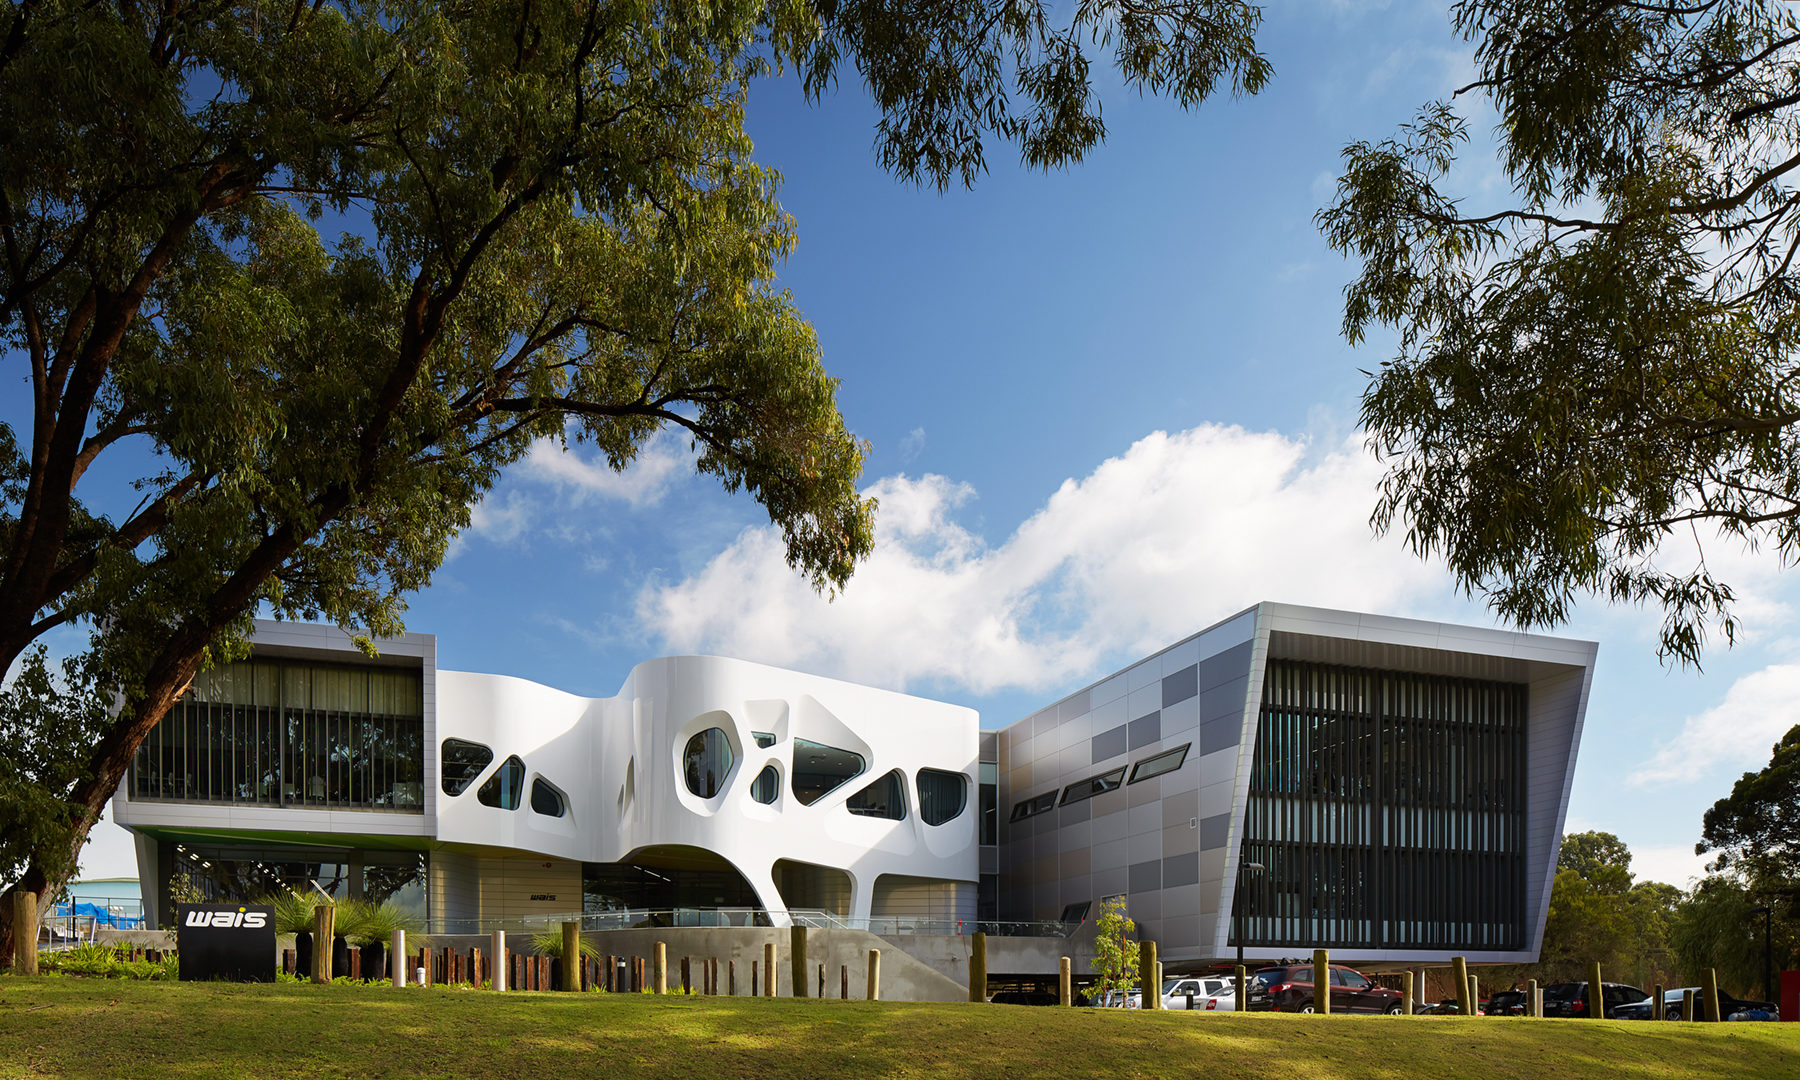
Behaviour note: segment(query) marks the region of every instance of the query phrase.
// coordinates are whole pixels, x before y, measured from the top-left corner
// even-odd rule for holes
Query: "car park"
[[[1583,1018],[1591,1015],[1586,980],[1550,984],[1542,989],[1544,1017],[1566,1017]],[[1625,984],[1603,982],[1601,998],[1604,1018],[1616,1018],[1617,1009],[1644,1001],[1650,996],[1642,989]]]
[[[1163,1008],[1173,1010],[1201,1009],[1203,1001],[1231,984],[1231,980],[1214,976],[1187,976],[1166,978],[1162,988]]]
[[[1528,1006],[1528,995],[1526,991],[1518,990],[1494,991],[1483,1007],[1486,1016],[1524,1016]]]
[[[1260,969],[1247,987],[1246,1003],[1250,1011],[1314,1012],[1318,1010],[1319,993],[1314,981],[1313,964],[1303,963]],[[1380,986],[1353,969],[1337,965],[1330,965],[1327,988],[1331,1012],[1362,1012],[1399,1014],[1404,1006],[1400,992]]]
[[[1778,1011],[1775,1005],[1767,1002],[1742,1000],[1720,991],[1721,1018],[1725,1020],[1748,1021],[1778,1020]],[[1698,986],[1664,991],[1664,1018],[1671,1020],[1686,1019],[1686,995],[1693,993],[1695,1018],[1705,1017],[1705,990]],[[1647,995],[1641,1000],[1619,1006],[1612,1015],[1619,1019],[1653,1019],[1652,998]]]

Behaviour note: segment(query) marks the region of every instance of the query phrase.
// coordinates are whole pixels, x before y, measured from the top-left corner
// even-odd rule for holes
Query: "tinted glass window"
[[[780,775],[775,766],[767,765],[758,775],[752,783],[750,794],[754,801],[764,804],[772,804],[778,798]]]
[[[540,778],[532,780],[530,808],[537,814],[553,817],[564,817],[567,811],[566,799],[560,791]]]
[[[493,760],[493,751],[485,745],[450,737],[442,742],[440,770],[442,790],[447,794],[453,796],[461,794]]]
[[[1057,805],[1058,792],[1053,790],[1033,798],[1016,803],[1008,820],[1015,822],[1046,812]]]
[[[484,805],[513,811],[520,807],[525,771],[522,760],[515,755],[508,757],[488,780],[478,789],[477,798]]]
[[[766,732],[752,732],[754,742],[757,747],[762,748],[767,748],[772,746],[776,743],[776,738],[774,734]]]
[[[850,751],[800,739],[794,741],[791,787],[797,800],[803,805],[809,805],[866,770],[866,762],[860,755]]]
[[[691,736],[683,752],[684,781],[690,791],[701,798],[712,798],[722,789],[734,761],[732,749],[726,733],[721,728],[710,728]]]
[[[1134,783],[1177,770],[1182,766],[1191,744],[1185,744],[1179,747],[1169,750],[1138,762],[1132,769],[1129,782]]]
[[[1063,805],[1081,801],[1102,793],[1116,789],[1124,783],[1125,768],[1121,766],[1107,772],[1069,786],[1063,793],[1062,800]]]
[[[845,806],[854,815],[902,821],[907,815],[903,800],[904,790],[903,776],[898,769],[888,773],[850,797]]]
[[[935,826],[944,824],[959,817],[967,805],[967,779],[963,774],[923,767],[917,774],[919,815],[927,824]]]

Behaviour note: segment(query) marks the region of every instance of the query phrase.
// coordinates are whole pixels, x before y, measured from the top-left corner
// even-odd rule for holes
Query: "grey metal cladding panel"
[[[1226,848],[1232,814],[1226,813],[1201,819],[1200,824],[1201,841],[1200,846],[1203,851],[1208,851]]]
[[[1090,694],[1088,690],[1084,690],[1058,703],[1057,716],[1059,720],[1066,720],[1087,713],[1089,709]]]
[[[1097,764],[1107,759],[1125,754],[1128,750],[1127,735],[1127,725],[1122,725],[1092,737],[1091,742],[1091,763]]]
[[[994,731],[984,731],[979,734],[979,762],[997,762],[998,756],[999,733]]]
[[[1241,719],[1249,689],[1248,674],[1217,685],[1202,692],[1200,696],[1200,721],[1202,725],[1212,721],[1230,718],[1236,720]]]
[[[1218,719],[1210,723],[1203,723],[1200,732],[1200,754],[1206,755],[1238,745],[1242,732],[1241,718],[1236,717]]]
[[[1162,813],[1162,826],[1166,828],[1177,825],[1186,825],[1190,819],[1199,816],[1199,792],[1197,788],[1173,794],[1166,794],[1161,803]]]
[[[1140,894],[1160,890],[1162,883],[1162,860],[1158,860],[1135,863],[1129,867],[1128,890],[1135,897]]]
[[[1192,697],[1198,693],[1197,665],[1191,665],[1164,677],[1162,681],[1162,704],[1165,708]]]
[[[1162,884],[1164,888],[1186,885],[1197,885],[1199,878],[1199,858],[1197,853],[1165,858],[1162,863]]]
[[[1124,866],[1102,870],[1096,870],[1091,876],[1091,889],[1096,899],[1121,894],[1127,891],[1129,880],[1128,871]]]
[[[1246,641],[1200,661],[1198,673],[1198,689],[1202,693],[1231,680],[1247,676],[1251,662],[1253,641]]]
[[[1157,741],[1161,738],[1161,713],[1155,712],[1132,721],[1129,727],[1129,745],[1132,750]]]
[[[1089,820],[1091,809],[1091,800],[1084,800],[1067,806],[1060,807],[1058,813],[1058,821],[1060,826],[1068,826]]]

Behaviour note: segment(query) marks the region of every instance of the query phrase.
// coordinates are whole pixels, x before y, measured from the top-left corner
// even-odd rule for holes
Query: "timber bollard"
[[[1155,978],[1157,966],[1157,946],[1154,941],[1147,940],[1140,942],[1139,969],[1140,993],[1140,1008],[1150,1010],[1160,1009],[1161,1005],[1160,984],[1152,985],[1151,981]]]
[[[1325,949],[1315,949],[1313,955],[1313,978],[1315,1010],[1322,1015],[1331,1013],[1330,994],[1331,981],[1329,959],[1329,951]]]
[[[796,998],[806,998],[808,994],[807,947],[807,927],[800,925],[790,927],[790,959],[792,994]]]
[[[971,939],[971,951],[968,970],[968,1001],[972,1003],[984,1003],[986,999],[987,973],[987,938],[985,932],[976,932]]]
[[[821,962],[818,966],[818,992],[817,996],[819,1000],[824,1000],[826,995],[826,965]]]
[[[765,942],[763,957],[763,996],[773,998],[776,993],[777,981],[775,969],[776,947],[773,942]]]
[[[1415,1001],[1415,981],[1413,971],[1407,970],[1402,973],[1402,1014],[1411,1017],[1414,1013]]]
[[[880,968],[881,952],[877,949],[872,949],[868,951],[866,1000],[873,1001],[879,1000]]]
[[[1069,1007],[1073,1005],[1072,968],[1071,957],[1064,956],[1059,959],[1059,1005]]]
[[[1468,998],[1468,973],[1466,959],[1461,956],[1454,956],[1452,960],[1452,981],[1458,997],[1459,1014],[1465,1016],[1473,1015],[1473,1004]]]
[[[1247,1012],[1247,969],[1245,965],[1239,964],[1234,967],[1234,1011],[1241,1012]]]
[[[1696,1012],[1696,994],[1691,988],[1683,991],[1683,1012],[1682,1019],[1692,1022],[1696,1022],[1701,1019]]]
[[[333,933],[335,910],[331,904],[321,904],[314,908],[314,940],[312,981],[316,984],[329,984],[332,980]]]
[[[750,980],[750,996],[755,997],[761,993],[761,983],[759,979],[758,961],[751,961]]]
[[[849,985],[848,968],[846,964],[840,966],[840,975],[841,979],[840,992],[840,1000],[848,1000],[848,989]]]
[[[503,929],[491,932],[491,973],[490,982],[492,990],[503,993],[509,989],[509,974],[508,967],[510,962]]]
[[[1470,999],[1474,1004],[1474,1012],[1470,1015],[1482,1015],[1480,993],[1480,986],[1478,976],[1472,973],[1470,976]]]
[[[39,923],[38,894],[21,888],[14,895],[14,911],[13,934],[14,946],[13,969],[16,974],[34,976],[39,974],[37,931]]]
[[[1652,1019],[1660,1021],[1665,1018],[1664,998],[1665,989],[1663,984],[1656,984],[1652,997]]]
[[[727,964],[728,996],[736,996],[735,960],[729,960]]]
[[[406,984],[406,969],[405,932],[402,928],[391,932],[390,949],[390,964],[392,968],[392,983],[395,988],[404,988]]]
[[[1704,980],[1704,988],[1705,998],[1704,1007],[1705,1021],[1712,1023],[1720,1022],[1722,1018],[1716,974],[1716,968],[1708,968]]]
[[[692,993],[690,958],[684,955],[680,960],[679,968],[682,994],[687,995]]]
[[[1527,999],[1525,1005],[1525,1015],[1533,1017],[1541,1017],[1541,1013],[1536,1004],[1538,996],[1539,986],[1537,979],[1532,979],[1528,981],[1527,992]]]
[[[1597,961],[1590,965],[1587,993],[1588,1018],[1606,1019],[1605,1003],[1601,966]]]
[[[659,995],[666,995],[668,990],[667,946],[665,942],[657,941],[654,946],[654,955],[653,982],[652,993]]]
[[[567,992],[580,991],[582,987],[580,967],[581,962],[580,933],[579,922],[565,921],[562,924],[562,990]]]

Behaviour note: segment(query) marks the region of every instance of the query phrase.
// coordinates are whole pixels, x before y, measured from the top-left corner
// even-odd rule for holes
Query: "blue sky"
[[[408,617],[410,628],[438,635],[441,667],[515,674],[581,694],[612,695],[633,664],[662,653],[727,653],[942,698],[977,708],[996,727],[1262,598],[1493,625],[1483,606],[1366,526],[1379,468],[1356,441],[1357,394],[1391,345],[1380,335],[1354,351],[1338,336],[1340,292],[1352,269],[1325,248],[1311,217],[1329,199],[1345,142],[1386,137],[1420,105],[1467,81],[1471,62],[1442,5],[1305,2],[1271,7],[1259,39],[1277,74],[1261,96],[1187,112],[1110,86],[1103,95],[1109,140],[1078,168],[1047,174],[1018,170],[1007,146],[990,147],[990,172],[972,191],[907,188],[879,171],[871,148],[874,116],[851,78],[835,97],[810,108],[791,80],[758,86],[749,109],[759,159],[785,174],[782,202],[797,219],[801,243],[780,278],[818,330],[850,427],[872,444],[864,483],[882,499],[879,550],[835,604],[813,598],[783,565],[759,506],[692,475],[682,444],[654,443],[631,472],[615,477],[589,455],[545,449],[509,473]],[[1735,650],[1713,649],[1704,673],[1662,667],[1654,656],[1658,613],[1587,602],[1564,634],[1602,643],[1568,826],[1614,831],[1636,851],[1638,873],[1682,884],[1695,872],[1700,815],[1799,718],[1793,576],[1755,555],[1709,547],[1744,596],[1745,635]],[[83,866],[88,876],[134,872],[122,831],[106,825]],[[1470,152],[1461,180],[1474,205],[1506,196],[1489,154]]]

